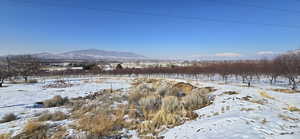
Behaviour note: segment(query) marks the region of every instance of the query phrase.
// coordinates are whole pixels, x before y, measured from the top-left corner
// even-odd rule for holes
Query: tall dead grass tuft
[[[53,98],[43,101],[43,103],[44,107],[48,107],[46,108],[52,107],[56,107],[61,106],[68,102],[69,100],[67,97],[63,98],[59,95],[55,96]]]
[[[4,134],[0,134],[0,139],[11,139],[11,134],[9,133],[2,133]]]
[[[124,126],[124,119],[123,121],[124,114],[124,110],[116,110],[113,114],[105,113],[101,113],[94,115],[86,115],[81,117],[78,122],[77,127],[78,129],[86,131],[93,135],[102,136],[107,136],[112,135],[114,134]]]
[[[156,95],[150,95],[152,96],[147,96],[142,98],[139,100],[139,104],[143,110],[144,111],[152,112],[156,111],[160,108],[162,101],[161,102],[161,97]]]
[[[266,92],[262,91],[258,93],[260,94],[260,95],[265,98],[271,99],[275,99],[275,98],[271,96]]]
[[[58,111],[59,112],[49,113],[45,113],[40,116],[39,115],[38,121],[51,121],[49,120],[54,121],[58,121],[67,119],[67,115],[65,113]]]
[[[162,105],[161,109],[164,111],[172,113],[175,112],[181,111],[183,108],[182,104],[180,102],[177,97],[173,96],[168,96],[164,97],[162,101]]]
[[[189,110],[193,110],[201,108],[207,105],[208,103],[208,97],[205,95],[203,95],[198,92],[192,92],[192,93],[182,98],[183,106],[184,104],[185,109]]]
[[[23,129],[23,132],[19,134],[14,137],[16,139],[45,139],[49,138],[47,136],[47,132],[49,128],[48,125],[41,122],[35,121],[30,121],[28,122],[27,122]]]
[[[4,115],[4,117],[2,117],[2,120],[1,118],[0,123],[3,123],[13,121],[17,119],[17,116],[12,113],[11,113]]]

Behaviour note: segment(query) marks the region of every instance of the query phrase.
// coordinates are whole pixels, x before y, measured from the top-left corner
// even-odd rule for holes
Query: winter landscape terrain
[[[5,114],[12,113],[16,115],[16,120],[0,124],[0,131],[1,135],[17,136],[23,133],[29,121],[39,119],[43,113],[47,113],[62,112],[67,115],[73,115],[70,106],[64,105],[56,107],[45,108],[36,104],[57,95],[70,98],[86,97],[85,99],[93,102],[87,97],[104,89],[113,90],[120,90],[109,92],[122,96],[126,96],[123,101],[119,102],[116,100],[112,99],[110,105],[129,105],[130,99],[125,99],[132,93],[137,83],[146,84],[142,90],[150,86],[167,86],[168,83],[176,84],[181,83],[188,86],[179,86],[188,93],[190,85],[194,88],[210,88],[210,91],[206,92],[211,102],[210,104],[199,109],[192,110],[197,116],[191,119],[182,121],[178,124],[171,126],[161,126],[159,130],[153,135],[169,139],[177,138],[180,139],[185,138],[190,139],[201,138],[212,138],[216,139],[221,138],[284,138],[295,139],[300,137],[300,101],[300,93],[296,92],[287,92],[286,88],[278,86],[272,86],[267,84],[255,84],[251,87],[248,87],[243,84],[234,82],[227,84],[217,81],[167,78],[169,79],[155,78],[151,78],[147,79],[143,78],[125,77],[91,77],[66,78],[62,79],[71,86],[49,86],[62,78],[38,78],[39,82],[32,84],[17,84],[7,83],[0,91],[0,101],[1,99],[0,116],[4,118]],[[61,134],[61,138],[66,137],[75,137],[79,138],[85,136],[85,131],[75,127],[77,119],[71,116],[69,117],[52,121],[51,118],[44,123],[57,130],[60,126],[65,128],[64,132]],[[144,134],[140,128],[125,127],[124,125],[123,129],[117,129],[121,138],[145,138],[145,135],[152,135],[148,133]],[[122,119],[129,122],[131,120],[129,114],[123,114]],[[138,85],[139,89],[142,86]]]

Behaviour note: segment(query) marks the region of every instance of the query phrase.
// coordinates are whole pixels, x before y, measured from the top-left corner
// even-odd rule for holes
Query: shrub
[[[167,96],[163,98],[162,105],[161,109],[165,111],[165,112],[169,112],[172,113],[177,111],[181,111],[183,107],[182,106],[177,97],[173,96]]]
[[[53,98],[43,101],[43,103],[44,107],[48,107],[46,108],[52,107],[56,107],[61,106],[68,102],[68,98],[67,97],[63,98],[59,95],[55,96]]]
[[[30,79],[32,80],[28,80],[27,83],[38,83],[38,80],[36,79]]]
[[[144,95],[142,93],[138,92],[133,92],[129,94],[128,98],[129,104],[136,104],[137,105],[139,101],[143,96],[144,98]]]
[[[38,119],[40,121],[50,121],[48,120],[54,121],[58,121],[63,120],[67,118],[67,115],[65,113],[61,112],[57,111],[59,112],[49,113],[45,113],[41,115]]]
[[[182,98],[182,101],[185,108],[189,110],[193,110],[201,108],[207,105],[208,101],[207,96],[201,95],[200,93],[196,92],[192,92],[192,93]]]
[[[161,98],[159,96],[151,95],[152,96],[147,96],[142,98],[139,100],[139,104],[143,110],[148,112],[155,111],[159,109],[161,105]]]
[[[240,93],[233,91],[227,91],[223,93],[229,95],[235,95]]]
[[[161,88],[158,88],[155,94],[162,96],[162,97],[166,95],[167,91],[167,88],[163,87],[159,87]]]
[[[121,129],[124,125],[123,119],[124,113],[125,112],[120,110],[113,114],[113,115],[105,113],[101,113],[94,115],[84,116],[80,119],[79,119],[77,127],[78,128],[86,131],[93,135],[102,136],[107,136],[111,135],[115,132]]]
[[[273,99],[275,98],[271,96],[267,93],[262,91],[263,92],[259,92],[261,96],[265,98]]]
[[[49,129],[48,125],[42,123],[37,121],[30,121],[28,122],[27,122],[23,129],[23,132],[15,136],[14,138],[19,139],[44,139],[48,138],[47,135],[48,127]]]
[[[10,139],[11,138],[11,134],[9,133],[3,133],[5,134],[0,134],[0,139]]]
[[[288,106],[288,110],[292,112],[296,111],[300,111],[300,109],[296,107],[292,106]]]
[[[1,121],[0,119],[0,123],[3,123],[13,121],[17,119],[17,116],[12,113],[8,113],[10,114],[6,114],[2,119]]]
[[[172,113],[169,112],[164,110],[160,110],[154,117],[153,119],[154,125],[154,126],[158,128],[163,125],[176,125],[181,123],[181,116],[180,114]]]

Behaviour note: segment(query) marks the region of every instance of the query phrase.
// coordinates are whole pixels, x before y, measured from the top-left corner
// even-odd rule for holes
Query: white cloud
[[[239,57],[242,55],[238,53],[225,52],[227,53],[216,53],[215,56],[220,57]]]
[[[272,55],[276,53],[272,51],[271,51],[260,51],[255,54],[260,55]]]

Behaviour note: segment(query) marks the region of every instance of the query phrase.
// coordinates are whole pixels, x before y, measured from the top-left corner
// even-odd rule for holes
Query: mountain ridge
[[[54,53],[45,52],[32,54],[33,56],[44,59],[73,59],[92,60],[111,59],[148,59],[145,56],[131,52],[112,51],[101,50],[97,49],[87,49],[83,50],[76,50],[59,53],[54,54]]]

